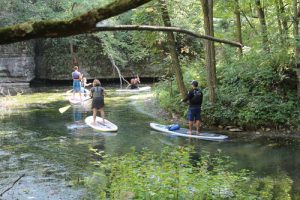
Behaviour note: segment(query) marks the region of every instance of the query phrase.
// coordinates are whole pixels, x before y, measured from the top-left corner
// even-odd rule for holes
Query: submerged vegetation
[[[201,155],[196,154],[191,147],[180,147],[176,148],[164,148],[161,153],[157,154],[145,149],[141,153],[134,150],[126,155],[107,155],[103,152],[95,152],[101,159],[96,163],[100,166],[98,171],[91,177],[86,179],[86,183],[92,192],[91,196],[96,199],[282,199],[287,200],[292,198],[290,194],[292,182],[290,178],[284,174],[274,177],[257,178],[254,173],[247,170],[233,170],[234,163],[227,157],[223,155],[220,151],[213,155],[206,152],[201,152]]]

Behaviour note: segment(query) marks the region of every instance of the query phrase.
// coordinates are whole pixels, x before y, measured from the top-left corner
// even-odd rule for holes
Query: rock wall
[[[23,42],[21,43],[16,43],[8,45],[0,45],[0,83],[18,83],[23,82],[27,83],[31,81],[31,80],[35,78],[35,71],[34,50],[34,46],[33,42]]]
[[[20,83],[28,84],[35,78],[43,80],[71,80],[71,73],[73,70],[73,59],[76,58],[80,71],[89,79],[97,78],[102,79],[119,78],[118,72],[107,55],[105,55],[101,45],[101,41],[88,37],[85,35],[76,38],[77,43],[71,44],[70,38],[48,39],[41,39],[33,41],[17,43],[8,45],[0,45],[0,87],[4,85],[13,85],[13,82],[20,86]],[[164,66],[160,66],[159,56],[151,55],[138,63],[126,59],[126,63],[120,64],[116,61],[116,65],[119,69],[121,73],[125,78],[132,77],[133,74],[139,74],[140,77],[151,78],[159,77],[166,72]],[[74,53],[71,55],[71,46]],[[125,57],[126,52],[124,52]]]
[[[36,77],[40,79],[55,80],[70,80],[73,69],[73,61],[74,57],[78,64],[80,72],[89,79],[97,78],[102,79],[115,78],[119,78],[118,72],[107,55],[105,55],[100,41],[96,39],[83,36],[78,36],[73,44],[71,44],[70,38],[50,39],[37,42],[36,51]],[[153,78],[158,77],[165,73],[165,69],[163,66],[159,66],[158,58],[152,55],[138,63],[127,60],[125,64],[120,64],[116,61],[117,66],[124,77],[130,77],[134,74],[138,74],[142,77],[149,77]],[[73,49],[73,55],[72,57],[71,50]],[[151,59],[156,59],[156,62],[155,62]]]

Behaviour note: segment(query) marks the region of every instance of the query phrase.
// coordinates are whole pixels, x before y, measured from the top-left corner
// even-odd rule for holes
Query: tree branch
[[[3,194],[10,190],[12,187],[13,189],[13,187],[21,178],[25,176],[25,174],[23,174],[19,176],[18,179],[17,179],[13,182],[12,186],[8,188],[0,194],[0,197],[4,195]]]
[[[61,21],[39,21],[27,22],[11,26],[0,28],[0,44],[7,44],[27,40],[39,38],[49,38],[62,37],[80,34],[87,32],[95,27],[98,22],[120,14],[144,4],[152,0],[117,0],[103,7],[91,10],[86,13],[69,20]]]
[[[27,40],[41,38],[52,38],[63,37],[85,33],[91,32],[106,31],[151,31],[155,31],[178,32],[187,34],[195,37],[231,45],[241,48],[243,45],[237,42],[227,40],[223,39],[219,39],[211,36],[203,35],[187,30],[181,28],[175,27],[148,26],[144,25],[130,25],[108,26],[102,26],[96,27],[96,24],[101,21],[120,14],[126,11],[138,7],[152,0],[118,0],[102,8],[92,10],[84,14],[74,18],[70,20],[62,21],[45,21],[27,22],[11,26],[0,28],[0,44],[7,44]]]
[[[238,47],[242,47],[244,46],[240,43],[223,39],[221,39],[206,35],[202,35],[188,30],[177,27],[168,27],[158,26],[138,25],[118,25],[116,26],[99,26],[94,28],[90,30],[90,32],[105,31],[157,31],[174,32],[178,32],[183,33],[199,38],[227,44]]]

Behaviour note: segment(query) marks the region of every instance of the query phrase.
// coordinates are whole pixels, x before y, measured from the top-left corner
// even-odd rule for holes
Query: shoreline
[[[278,130],[270,128],[263,130],[260,129],[256,130],[242,130],[234,126],[227,125],[227,126],[222,125],[222,128],[216,126],[212,126],[206,127],[205,123],[201,126],[202,130],[210,131],[222,134],[226,134],[232,138],[243,138],[241,137],[251,138],[253,140],[264,137],[273,138],[299,139],[300,139],[300,131],[292,130]],[[175,114],[167,111],[158,106],[160,105],[153,94],[143,101],[143,107],[148,109],[144,109],[144,112],[151,112],[151,115],[155,115],[157,117],[162,118],[163,121],[167,121],[171,124],[174,123],[178,123],[186,127],[188,126],[188,121],[182,117]]]

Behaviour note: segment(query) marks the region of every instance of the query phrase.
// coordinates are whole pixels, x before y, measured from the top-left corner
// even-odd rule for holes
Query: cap
[[[189,83],[192,83],[190,84],[196,87],[198,87],[198,82],[194,80],[193,80]]]

